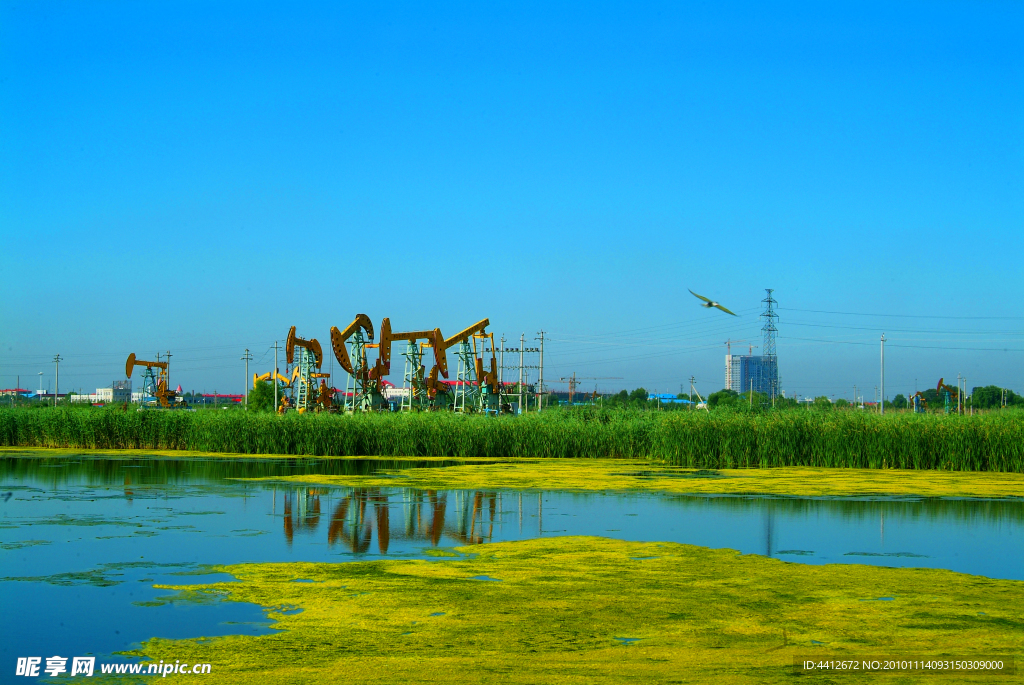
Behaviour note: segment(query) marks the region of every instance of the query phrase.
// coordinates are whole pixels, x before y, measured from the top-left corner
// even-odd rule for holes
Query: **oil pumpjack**
[[[315,338],[308,340],[296,336],[296,326],[291,326],[285,344],[286,360],[289,365],[295,365],[292,375],[293,391],[292,405],[301,413],[314,410],[320,411],[331,408],[331,394],[326,381],[330,376],[320,372],[323,360],[322,346]]]
[[[346,413],[361,411],[374,411],[386,408],[388,404],[382,392],[382,378],[377,377],[371,378],[370,369],[367,363],[366,349],[379,346],[369,342],[374,339],[374,326],[366,314],[359,314],[343,331],[335,327],[331,327],[331,340],[333,352],[340,365],[349,375],[343,400],[343,408]]]
[[[150,396],[154,398],[156,404],[161,408],[170,409],[184,405],[184,403],[178,402],[177,393],[169,389],[169,361],[171,354],[167,352],[165,361],[159,361],[160,353],[157,354],[157,361],[138,360],[133,352],[129,355],[126,362],[126,377],[130,379],[136,366],[145,366],[142,394],[143,398]]]
[[[443,369],[443,374],[447,377],[447,365],[444,353],[444,339],[439,328],[432,330],[397,332],[392,331],[389,318],[384,318],[381,323],[377,362],[369,374],[370,378],[380,381],[390,373],[391,353],[392,343],[397,340],[407,342],[407,348],[403,355],[406,361],[401,409],[415,410],[429,409],[429,399],[424,377],[424,367],[422,363],[423,349],[419,341],[424,341],[434,349],[435,368]]]

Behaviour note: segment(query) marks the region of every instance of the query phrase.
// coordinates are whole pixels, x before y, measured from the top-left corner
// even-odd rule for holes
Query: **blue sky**
[[[322,341],[361,311],[400,330],[440,326],[447,334],[486,316],[509,339],[548,331],[546,376],[605,376],[598,387],[675,390],[692,375],[703,392],[721,388],[725,339],[759,339],[763,288],[774,288],[780,309],[778,353],[784,388],[790,393],[844,395],[878,382],[878,336],[887,333],[887,389],[890,395],[964,373],[971,385],[1000,384],[1024,391],[1023,225],[1024,211],[1024,6],[1017,2],[842,3],[448,4],[442,9],[409,4],[121,3],[0,2],[0,386],[36,387],[38,370],[53,378],[52,354],[62,354],[62,387],[89,390],[121,377],[127,353],[175,352],[172,380],[187,389],[241,392],[246,346],[269,371],[268,347],[291,327]],[[737,319],[698,307],[688,288],[713,297],[742,315]]]

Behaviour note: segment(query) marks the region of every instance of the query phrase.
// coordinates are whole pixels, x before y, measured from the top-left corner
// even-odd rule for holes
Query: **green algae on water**
[[[258,637],[228,636],[203,640],[148,640],[137,653],[151,659],[176,659],[211,663],[220,683],[288,683],[343,676],[348,683],[404,682],[531,683],[735,682],[741,683],[790,682],[792,658],[812,647],[828,659],[887,653],[941,655],[1000,654],[1024,656],[1024,582],[983,578],[934,569],[904,569],[850,565],[808,566],[757,556],[671,543],[636,543],[589,537],[565,537],[473,546],[474,555],[420,560],[389,560],[343,563],[268,563],[216,567],[239,581],[181,588],[188,593],[209,589],[233,601],[252,602],[268,607],[280,633]],[[498,582],[470,582],[473,576],[502,579]],[[297,614],[279,610],[284,606],[303,610]],[[636,640],[627,650],[619,638]]]

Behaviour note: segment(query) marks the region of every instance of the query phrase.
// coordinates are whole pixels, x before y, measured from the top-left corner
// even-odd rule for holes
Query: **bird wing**
[[[696,293],[691,290],[689,290],[694,296],[706,302],[710,303],[712,301],[707,298]]]
[[[723,306],[719,304],[715,303],[714,306],[719,309],[725,312],[734,316],[738,316],[736,314]]]

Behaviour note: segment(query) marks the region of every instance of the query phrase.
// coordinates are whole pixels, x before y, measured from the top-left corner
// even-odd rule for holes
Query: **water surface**
[[[176,638],[233,634],[261,634],[274,630],[262,608],[209,596],[180,601],[152,585],[213,582],[230,578],[208,574],[207,565],[276,561],[345,561],[381,558],[425,558],[429,549],[561,535],[592,535],[639,541],[671,541],[765,555],[797,563],[846,563],[941,568],[996,578],[1024,579],[1024,502],[1017,500],[886,498],[811,498],[516,491],[423,491],[399,487],[367,489],[237,481],[232,478],[281,476],[297,473],[366,474],[378,468],[411,468],[459,463],[302,459],[119,459],[82,457],[53,459],[0,458],[0,595],[8,625],[1,647],[3,671],[19,656],[109,654],[154,636]]]

